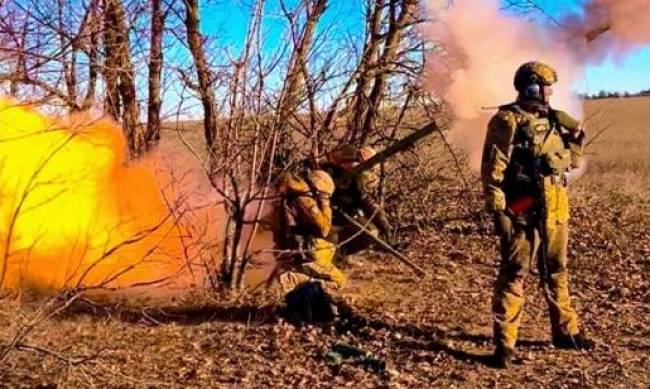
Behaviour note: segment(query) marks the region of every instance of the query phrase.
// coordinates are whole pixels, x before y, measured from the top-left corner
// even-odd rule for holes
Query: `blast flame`
[[[151,170],[145,166],[127,165],[124,140],[118,125],[109,119],[93,117],[89,112],[58,119],[50,118],[27,106],[22,106],[11,100],[0,98],[0,285],[3,289],[30,288],[49,290],[66,287],[117,288],[153,283],[170,278],[182,269],[182,247],[179,234],[180,228],[163,198]]]

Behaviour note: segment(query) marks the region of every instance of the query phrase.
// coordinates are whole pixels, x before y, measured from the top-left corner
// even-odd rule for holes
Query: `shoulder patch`
[[[509,112],[512,116],[512,125],[515,126],[526,124],[528,122],[535,116],[528,113],[523,110],[515,105],[502,106],[501,110]]]
[[[510,127],[515,127],[519,122],[517,118],[517,114],[514,112],[510,110],[504,109],[500,109],[494,117],[494,119],[500,122],[505,125],[507,125]]]

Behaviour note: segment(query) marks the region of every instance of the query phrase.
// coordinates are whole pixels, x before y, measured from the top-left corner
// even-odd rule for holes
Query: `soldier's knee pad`
[[[339,288],[345,285],[346,281],[346,277],[337,267],[332,264],[326,265],[322,265],[315,262],[307,262],[302,265],[302,268],[305,273],[306,274],[313,278],[328,281],[333,281]]]

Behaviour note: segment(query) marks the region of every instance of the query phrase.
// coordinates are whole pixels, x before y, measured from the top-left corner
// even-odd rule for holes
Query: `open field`
[[[427,199],[410,198],[405,203],[419,203],[428,214],[416,227],[404,225],[399,237],[408,243],[405,253],[432,274],[422,281],[383,253],[367,253],[347,269],[351,282],[344,295],[354,313],[346,321],[332,327],[293,328],[274,315],[273,295],[250,295],[231,303],[217,298],[194,299],[189,303],[169,301],[170,309],[153,308],[147,309],[80,305],[34,329],[28,342],[42,348],[17,351],[0,366],[0,387],[28,387],[342,387],[594,387],[647,388],[650,383],[650,170],[650,98],[627,99],[590,101],[585,103],[591,136],[609,126],[588,148],[589,160],[587,171],[573,186],[570,253],[572,290],[583,328],[598,342],[596,351],[586,354],[552,349],[545,306],[534,276],[529,277],[527,306],[515,366],[507,371],[495,371],[484,364],[491,351],[490,299],[497,266],[497,242],[481,218],[478,180],[470,179],[471,189],[468,193],[452,169],[441,169],[440,178],[427,188]],[[382,375],[351,364],[330,368],[322,356],[335,341],[345,341],[371,351],[388,362],[389,373]],[[37,305],[7,300],[0,302],[0,341],[6,341]],[[402,210],[397,204],[390,204],[392,210]]]

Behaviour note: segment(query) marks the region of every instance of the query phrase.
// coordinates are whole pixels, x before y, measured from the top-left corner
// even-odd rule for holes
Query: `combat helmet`
[[[514,79],[514,85],[516,90],[520,92],[532,84],[543,85],[550,85],[556,83],[558,80],[557,72],[553,68],[548,65],[538,61],[532,61],[522,64],[516,71]]]
[[[327,154],[327,158],[329,162],[337,166],[339,166],[345,163],[358,162],[358,150],[356,146],[350,145],[345,145]]]
[[[359,148],[355,146],[351,145],[346,145],[328,154],[328,158],[329,162],[335,165],[340,166],[346,163],[356,163],[365,161],[369,159],[375,155],[376,151],[370,146],[366,146]]]
[[[365,161],[371,158],[375,155],[376,155],[376,151],[372,147],[368,146],[364,146],[358,150],[358,157],[360,161]]]

